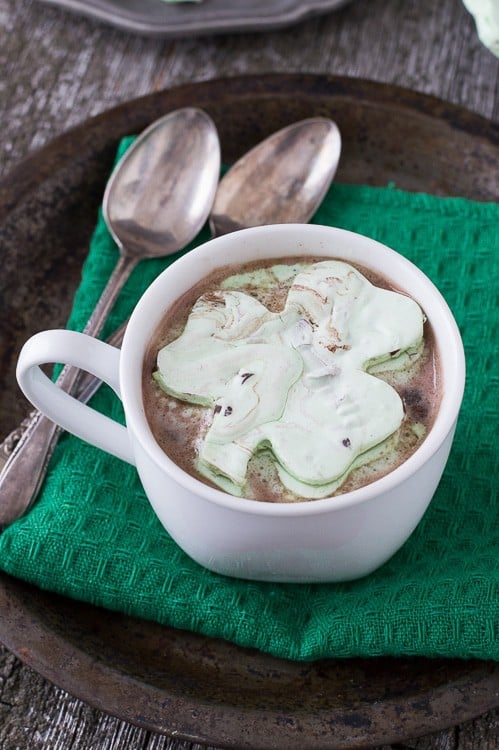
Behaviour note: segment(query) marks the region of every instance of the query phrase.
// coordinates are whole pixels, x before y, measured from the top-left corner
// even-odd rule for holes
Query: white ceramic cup
[[[121,351],[91,337],[65,330],[44,331],[30,338],[20,353],[17,374],[21,389],[36,407],[73,434],[136,466],[147,496],[162,524],[181,548],[197,562],[218,573],[249,579],[295,582],[343,581],[365,576],[389,559],[409,537],[431,501],[447,462],[463,394],[465,374],[464,352],[459,331],[447,304],[432,282],[412,263],[380,243],[348,231],[315,225],[276,225],[243,230],[211,240],[175,262],[154,281],[137,304],[127,328]],[[433,427],[420,447],[398,468],[373,483],[337,497],[290,504],[278,504],[238,498],[208,486],[183,471],[162,451],[152,434],[144,414],[141,383],[144,352],[155,329],[171,303],[219,265],[295,255],[333,257],[368,266],[411,295],[423,308],[433,329],[440,358],[443,384],[442,402]],[[93,373],[109,384],[123,401],[127,428],[62,392],[42,371],[39,365],[50,362],[69,363]]]

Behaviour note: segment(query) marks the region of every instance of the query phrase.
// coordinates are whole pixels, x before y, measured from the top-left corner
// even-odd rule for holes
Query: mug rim
[[[314,224],[277,224],[243,229],[211,239],[186,253],[164,270],[150,285],[139,300],[132,314],[124,337],[120,362],[120,376],[121,392],[128,428],[155,464],[185,489],[209,501],[236,511],[258,515],[293,517],[297,515],[310,515],[348,508],[371,500],[394,489],[419,471],[437,452],[455,426],[463,397],[465,378],[465,360],[463,344],[457,323],[443,295],[425,273],[407,258],[388,246],[364,235],[340,228]],[[251,258],[224,260],[231,255],[223,252],[224,246],[230,250],[234,243],[244,249],[249,242],[271,237],[291,235],[294,239],[316,236],[315,241],[325,234],[331,237],[371,251],[377,257],[351,261],[362,264],[388,278],[402,290],[413,296],[405,281],[397,278],[402,271],[429,297],[432,312],[436,310],[439,316],[439,329],[432,328],[440,356],[443,361],[442,342],[448,362],[441,361],[442,395],[435,421],[421,445],[400,465],[377,480],[344,494],[290,503],[276,503],[239,497],[207,485],[178,466],[163,450],[156,441],[146,419],[142,398],[142,366],[145,349],[157,325],[177,298],[214,269],[227,265],[250,262]],[[176,289],[169,304],[158,312],[154,310],[155,299],[162,293],[165,286],[170,287],[192,273],[197,264],[198,270],[183,291]],[[259,254],[254,260],[307,255],[307,248],[300,239],[296,252],[273,254],[275,248]],[[334,255],[326,247],[308,254],[345,260],[345,248]],[[393,277],[379,266],[381,256],[393,261],[397,268]],[[454,378],[454,387],[450,389],[444,386],[450,377]],[[133,380],[133,372],[139,367],[138,383]],[[428,305],[419,304],[428,316]],[[148,321],[145,336],[143,320]],[[141,346],[137,347],[137,338],[141,338]],[[222,261],[213,260],[217,255]]]

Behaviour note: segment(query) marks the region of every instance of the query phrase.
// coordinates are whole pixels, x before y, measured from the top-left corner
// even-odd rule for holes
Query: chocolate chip
[[[350,439],[347,437],[342,440],[342,444],[346,447],[350,447],[351,443]]]
[[[224,411],[224,416],[229,416],[232,412],[233,410],[231,406],[227,406]]]
[[[216,414],[221,412],[222,408],[220,404],[216,404],[215,408],[214,409],[214,413]]]
[[[406,412],[412,419],[423,422],[427,419],[430,408],[430,405],[428,401],[418,388],[406,388],[401,391],[400,395],[401,395]]]
[[[254,373],[246,372],[247,373],[243,373],[241,376],[242,383],[245,383],[247,379],[248,379],[254,375]]]
[[[389,353],[391,357],[393,357],[399,354],[400,350],[400,348],[395,350],[394,350],[390,352]]]

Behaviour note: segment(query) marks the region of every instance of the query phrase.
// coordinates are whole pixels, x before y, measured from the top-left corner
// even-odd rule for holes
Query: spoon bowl
[[[210,217],[210,224],[213,235],[221,235],[238,229],[280,223],[307,223],[324,197],[331,183],[337,168],[341,151],[341,137],[337,125],[329,118],[315,117],[294,123],[276,132],[260,143],[235,163],[220,182]]]
[[[195,108],[184,108],[173,112],[156,121],[142,133],[117,165],[106,188],[103,201],[103,215],[110,232],[118,245],[120,258],[84,331],[94,336],[100,329],[130,273],[140,260],[157,256],[165,257],[181,249],[196,236],[208,217],[216,193],[220,171],[220,145],[216,128],[210,117],[202,110]]]
[[[108,227],[123,255],[139,258],[169,255],[184,247],[199,232],[210,212],[217,187],[220,169],[220,147],[216,129],[210,118],[204,111],[194,108],[184,108],[157,120],[140,135],[118,164],[107,185],[103,201],[103,213]]]

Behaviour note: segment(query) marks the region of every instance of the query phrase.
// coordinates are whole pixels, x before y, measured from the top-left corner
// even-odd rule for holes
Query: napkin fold
[[[499,589],[499,535],[496,469],[497,395],[493,373],[497,320],[492,281],[497,270],[499,205],[410,193],[396,189],[334,184],[312,222],[358,231],[391,246],[417,264],[438,286],[454,312],[463,336],[467,358],[467,385],[453,449],[444,476],[425,516],[407,543],[380,569],[361,580],[340,584],[285,584],[250,582],[214,574],[196,564],[174,543],[155,516],[140,485],[135,469],[67,434],[60,438],[39,498],[29,513],[0,534],[0,567],[8,573],[55,592],[120,612],[220,638],[291,660],[389,655],[498,659]],[[68,327],[82,329],[117,259],[117,249],[99,215]],[[104,334],[111,332],[129,315],[140,294],[173,258],[143,261],[133,273],[113,311]],[[94,397],[91,405],[123,422],[122,405],[105,385]],[[209,239],[206,227],[192,245]],[[125,138],[120,147],[120,155],[131,141]]]

